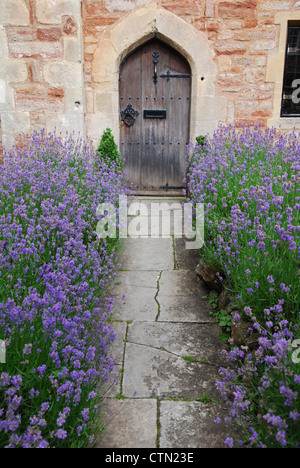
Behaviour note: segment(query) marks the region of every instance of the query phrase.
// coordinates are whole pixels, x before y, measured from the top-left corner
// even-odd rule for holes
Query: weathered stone
[[[29,116],[27,112],[3,112],[1,116],[1,123],[3,132],[17,135],[17,134],[21,133],[25,133],[29,132],[30,128],[30,121]]]
[[[37,31],[37,39],[40,41],[49,41],[47,42],[59,41],[62,36],[62,29],[57,27],[58,28],[38,28]]]
[[[62,58],[62,48],[59,42],[32,41],[27,42],[12,42],[9,47],[10,51],[12,57],[21,58],[34,58],[47,59]]]
[[[1,104],[6,102],[6,82],[4,80],[0,80],[0,102]]]
[[[80,0],[62,0],[58,1],[54,0],[36,0],[36,13],[38,21],[43,24],[60,24],[63,15],[75,15],[80,16]]]
[[[221,293],[222,287],[221,281],[218,278],[215,271],[214,271],[201,259],[200,259],[195,271],[198,276],[202,279],[209,289],[213,289]]]
[[[180,357],[185,356],[191,356],[195,361],[213,364],[222,364],[223,360],[220,353],[224,347],[219,339],[222,329],[215,323],[210,324],[173,322],[168,323],[164,322],[136,322],[129,325],[127,338],[129,343],[144,345],[145,349],[144,352],[147,353],[147,346],[165,351]]]
[[[231,337],[234,342],[236,346],[248,346],[250,350],[254,349],[257,345],[260,335],[252,330],[252,326],[253,324],[247,320],[241,318],[237,324],[234,323],[234,319],[232,314]]]
[[[62,62],[57,62],[53,61],[46,64],[44,68],[44,77],[46,82],[55,87],[78,88],[83,85],[82,74],[82,66],[80,63]]]
[[[225,309],[225,308],[228,304],[230,300],[229,297],[228,292],[226,289],[222,289],[218,297],[218,307],[220,310]]]
[[[228,437],[228,427],[223,423],[218,425],[213,421],[225,410],[218,404],[206,404],[199,402],[169,401],[162,401],[160,405],[160,448],[164,449],[173,448],[223,448],[225,439]]]
[[[62,26],[63,32],[67,35],[75,35],[77,32],[77,25],[74,19],[70,16],[64,15],[62,18]]]
[[[124,242],[125,249],[120,256],[120,262],[123,268],[131,270],[153,270],[158,271],[165,269],[173,270],[174,264],[174,260],[172,243],[172,239],[161,239],[127,238]]]
[[[0,59],[5,58],[3,59],[7,59],[9,54],[8,51],[8,45],[6,32],[5,30],[0,28]]]
[[[76,132],[75,133],[83,135],[84,133],[84,120],[83,116],[73,112],[68,114],[61,114],[57,115],[56,113],[46,114],[46,125],[47,131],[52,132],[56,131],[58,128],[63,134],[67,132],[70,133]]]
[[[50,89],[46,90],[41,86],[36,86],[30,85],[16,91],[16,109],[20,111],[31,112],[31,111],[38,112],[55,112],[62,113],[64,110],[64,93],[62,89]]]
[[[218,379],[218,367],[207,364],[202,364],[198,362],[190,362],[165,351],[141,345],[127,343],[124,368],[123,385],[123,395],[130,398],[136,391],[135,398],[150,398],[155,396],[171,398],[196,398],[202,396],[203,393],[212,398],[219,398],[219,394],[215,387],[215,383]]]
[[[257,7],[257,0],[240,0],[233,2],[220,2],[218,6],[218,14],[222,17],[227,19],[239,17],[241,18],[248,17],[251,15],[254,15]]]
[[[9,83],[16,82],[20,83],[26,81],[28,77],[27,67],[25,62],[21,60],[13,59],[0,59],[0,76],[5,82]]]
[[[123,358],[125,342],[127,326],[126,322],[120,322],[114,321],[111,326],[112,329],[116,334],[117,335],[114,342],[112,343],[111,348],[110,356],[113,359],[115,366],[116,364],[121,365],[123,362]]]
[[[24,25],[24,26],[29,24],[29,12],[27,8],[24,0],[1,0],[0,5],[0,12],[1,24],[8,25]]]
[[[105,399],[103,403],[103,410],[107,416],[105,420],[100,421],[101,426],[107,424],[103,437],[98,439],[95,448],[156,448],[157,432],[157,426],[156,422],[157,416],[157,404],[156,400],[147,399],[129,400]]]
[[[67,62],[80,62],[82,58],[81,42],[79,38],[71,36],[68,36],[64,38],[64,57]]]

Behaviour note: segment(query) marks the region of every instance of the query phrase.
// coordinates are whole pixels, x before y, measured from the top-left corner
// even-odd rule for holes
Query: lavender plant
[[[94,150],[84,141],[71,135],[65,139],[43,131],[34,133],[23,147],[16,147],[6,155],[4,163],[0,169],[0,337],[6,343],[6,362],[0,365],[0,447],[61,448],[86,446],[92,439],[101,396],[101,384],[105,382],[114,365],[108,354],[109,345],[116,338],[108,320],[113,306],[112,299],[104,302],[103,294],[115,274],[115,252],[117,239],[98,239],[96,235],[97,207],[102,202],[117,204],[119,194],[126,193],[123,172],[115,165],[95,156]]]
[[[236,327],[242,317],[247,318],[254,331],[259,329],[260,337],[258,349],[251,354],[247,348],[240,350],[233,346],[226,356],[233,366],[230,370],[221,369],[223,379],[218,384],[221,392],[230,406],[230,421],[238,421],[239,428],[253,431],[243,435],[243,443],[256,446],[294,446],[300,443],[299,404],[299,366],[291,360],[291,343],[299,337],[299,317],[300,305],[299,282],[299,264],[300,244],[299,240],[300,200],[299,186],[300,176],[300,147],[297,135],[278,135],[275,129],[221,127],[203,146],[191,145],[188,149],[188,188],[192,203],[205,203],[205,245],[200,254],[219,272],[220,280],[225,280],[233,302],[242,312],[235,317]]]

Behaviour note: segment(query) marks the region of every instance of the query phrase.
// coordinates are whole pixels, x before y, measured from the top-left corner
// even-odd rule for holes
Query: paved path
[[[218,379],[218,369],[222,362],[220,356],[222,345],[218,337],[221,332],[210,313],[209,303],[201,298],[208,293],[194,271],[197,261],[197,251],[185,249],[185,239],[166,237],[163,231],[159,238],[126,238],[120,260],[122,264],[115,286],[111,292],[118,303],[126,293],[126,300],[113,314],[114,328],[118,335],[112,351],[115,362],[115,370],[112,376],[112,381],[106,389],[103,408],[106,422],[111,420],[97,444],[97,448],[208,448],[223,447],[227,434],[224,426],[214,424],[215,417],[222,415],[223,410],[215,384]],[[141,216],[147,217],[146,207],[157,200],[141,200],[138,206],[140,215],[139,220],[144,221]],[[132,232],[138,218],[128,217]],[[150,219],[155,225],[158,219]]]

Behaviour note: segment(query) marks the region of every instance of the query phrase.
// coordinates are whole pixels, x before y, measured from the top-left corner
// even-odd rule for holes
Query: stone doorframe
[[[225,121],[226,107],[226,98],[219,96],[215,96],[215,84],[216,66],[214,62],[214,52],[210,49],[205,35],[172,13],[160,7],[156,4],[151,4],[128,15],[114,26],[99,43],[94,54],[92,66],[92,74],[94,105],[93,113],[86,113],[87,136],[97,143],[101,134],[106,127],[111,127],[117,143],[119,143],[119,71],[121,62],[131,52],[151,38],[156,37],[170,45],[188,60],[192,72],[191,95],[190,137],[193,142],[196,136],[211,133],[217,128],[219,123]]]

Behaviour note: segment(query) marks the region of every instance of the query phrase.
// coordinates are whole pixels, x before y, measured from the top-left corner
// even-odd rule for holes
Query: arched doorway
[[[133,189],[137,192],[158,192],[178,190],[183,186],[183,179],[185,175],[185,162],[186,146],[189,141],[190,103],[191,93],[191,70],[189,64],[185,58],[170,46],[155,37],[138,48],[123,60],[120,67],[119,80],[119,104],[121,125],[120,130],[120,152],[126,159],[126,165],[128,181],[133,184]]]

